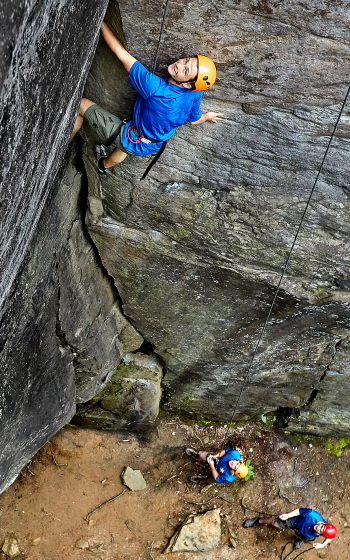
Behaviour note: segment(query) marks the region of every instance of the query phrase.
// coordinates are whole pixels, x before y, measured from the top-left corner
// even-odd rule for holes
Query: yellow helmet
[[[216,68],[214,62],[209,58],[205,56],[201,55],[196,55],[198,60],[198,74],[196,79],[194,85],[193,89],[197,91],[204,91],[210,88],[214,83],[216,79]]]
[[[249,471],[249,470],[246,464],[244,463],[242,463],[237,469],[235,472],[235,475],[240,478],[243,479],[246,477]]]

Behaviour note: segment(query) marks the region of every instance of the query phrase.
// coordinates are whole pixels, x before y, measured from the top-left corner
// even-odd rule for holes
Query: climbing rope
[[[162,36],[163,32],[168,5],[169,0],[166,0],[166,5],[165,3],[163,18],[158,42],[157,49],[153,66],[152,72],[154,73],[156,68],[160,46]]]
[[[283,548],[280,556],[280,560],[285,560],[292,554],[294,550],[293,550],[289,553],[283,558],[283,554],[288,544],[293,544],[293,541],[288,541],[284,547]],[[303,551],[298,554],[292,559],[294,560],[300,556],[306,553],[311,550],[315,550],[314,547],[312,547]]]
[[[272,302],[266,319],[259,337],[251,360],[240,391],[227,429],[221,445],[221,450],[223,449],[224,443],[227,439],[238,405],[244,390],[255,358],[263,336],[270,318],[281,284],[290,261],[291,256],[305,216],[309,206],[312,197],[321,172],[335,133],[348,98],[350,91],[350,86],[349,86],[337,119],[331,136],[329,141],[318,172],[305,207],[290,250],[285,264]]]

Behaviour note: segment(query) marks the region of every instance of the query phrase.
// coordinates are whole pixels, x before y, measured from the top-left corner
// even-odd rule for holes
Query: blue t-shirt
[[[296,530],[302,535],[308,539],[313,539],[320,536],[314,529],[315,525],[320,522],[326,523],[322,516],[317,512],[311,509],[305,508],[299,508],[300,515],[293,518],[293,523]]]
[[[192,91],[172,84],[148,71],[140,62],[136,61],[129,72],[129,81],[139,94],[136,100],[133,112],[133,119],[125,125],[122,140],[123,147],[131,153],[142,156],[157,152],[160,148],[163,141],[167,140],[173,136],[177,127],[183,125],[186,121],[195,122],[201,118],[200,104],[203,92]],[[159,140],[159,143],[146,144],[142,142],[134,144],[127,138],[127,129],[132,121],[140,134],[149,139]],[[129,137],[134,141],[138,139],[132,130]]]
[[[220,484],[228,482],[232,482],[236,477],[236,475],[232,475],[230,469],[229,465],[229,461],[242,459],[239,451],[228,448],[225,448],[225,454],[219,461],[216,467],[217,471],[218,471],[219,475],[216,480],[216,483]]]

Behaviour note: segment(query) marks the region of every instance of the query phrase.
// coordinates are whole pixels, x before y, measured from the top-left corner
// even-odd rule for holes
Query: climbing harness
[[[129,141],[134,144],[139,144],[137,143],[142,142],[146,144],[159,143],[159,140],[149,139],[140,134],[133,123],[131,122],[127,130],[127,136]],[[150,163],[146,169],[141,179],[142,180],[147,176],[150,170],[155,164],[158,160],[165,149],[168,142],[168,140],[164,140],[166,141],[162,141],[162,145],[158,151],[152,159]],[[132,130],[137,138],[135,142],[130,136]]]
[[[155,143],[159,143],[160,141],[159,140],[149,139],[140,134],[133,123],[131,121],[131,123],[127,130],[127,136],[130,142],[134,144],[138,144],[140,142],[147,144]],[[135,142],[130,136],[130,131],[133,131],[137,139]]]
[[[335,124],[318,172],[309,196],[292,244],[277,287],[266,319],[260,334],[252,357],[249,366],[248,370],[244,377],[240,392],[236,401],[233,412],[224,437],[221,444],[221,450],[224,446],[224,443],[227,439],[238,405],[246,385],[254,361],[261,341],[264,334],[280,289],[281,285],[283,279],[290,261],[291,256],[295,246],[296,242],[298,236],[312,197],[321,172],[330,147],[349,95],[350,91],[350,86],[349,86]]]

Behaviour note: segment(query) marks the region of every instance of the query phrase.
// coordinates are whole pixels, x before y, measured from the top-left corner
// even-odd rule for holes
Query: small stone
[[[89,526],[91,526],[95,525],[96,521],[95,523],[95,520],[90,519],[88,523]]]
[[[236,548],[236,543],[234,539],[232,538],[230,538],[230,542],[233,548]]]
[[[142,490],[146,488],[146,483],[140,471],[141,470],[134,470],[129,467],[126,467],[121,475],[122,480],[125,486],[126,486],[132,491],[138,491]]]
[[[32,540],[32,545],[34,546],[38,546],[41,542],[41,537],[38,537]]]
[[[75,544],[76,548],[83,549],[87,549],[89,548],[89,544],[87,540],[83,539],[79,539]]]
[[[203,442],[205,445],[209,443],[210,440],[209,437],[204,437],[203,440]]]
[[[17,556],[21,553],[17,539],[16,539],[12,537],[10,538],[6,538],[4,544],[2,548],[3,553],[7,556],[11,558],[13,558]]]
[[[318,552],[318,556],[321,558],[325,558],[327,554],[326,551],[322,550],[319,550]]]
[[[234,531],[230,528],[229,527],[229,531],[232,537],[235,539],[237,538],[237,536]]]

